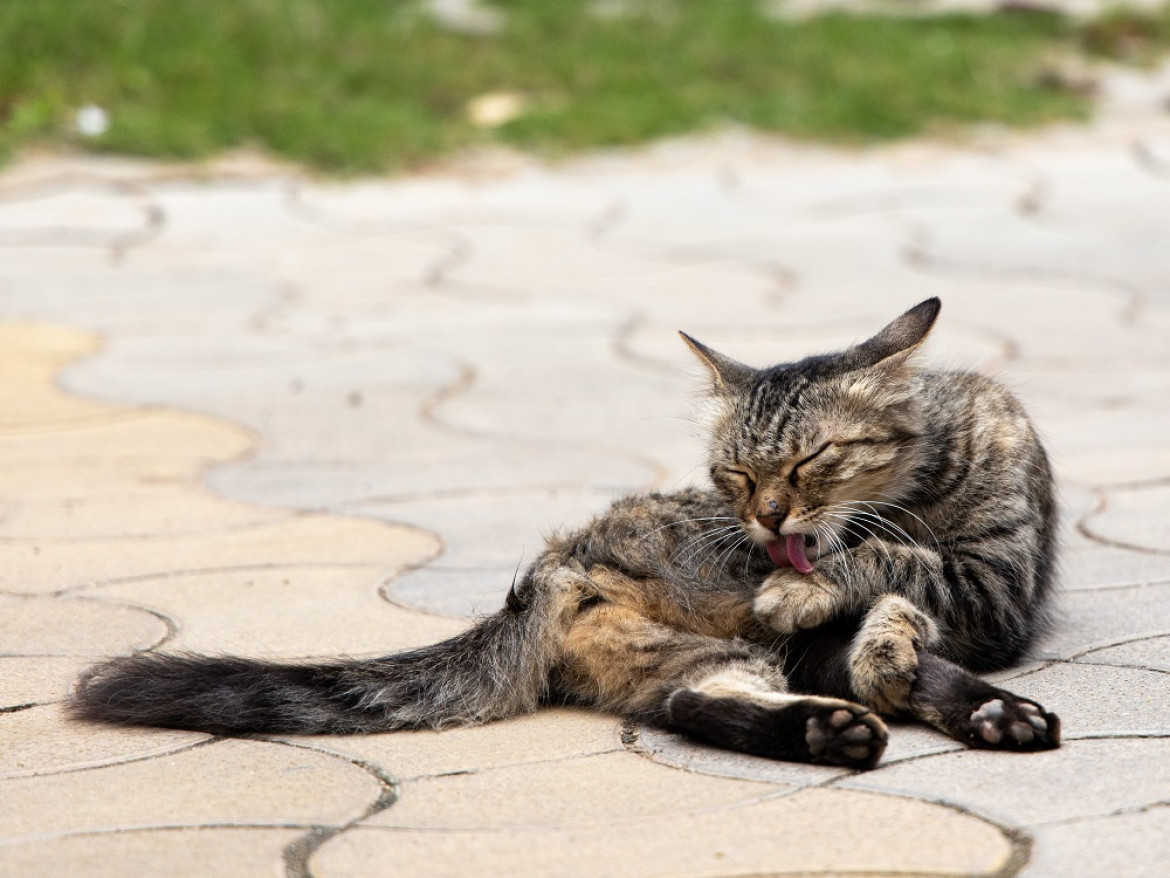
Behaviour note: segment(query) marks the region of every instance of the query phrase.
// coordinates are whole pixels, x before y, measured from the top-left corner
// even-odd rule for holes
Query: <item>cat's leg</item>
[[[895,593],[939,622],[944,632],[948,652],[968,667],[981,671],[1009,666],[1021,657],[1036,635],[1035,613],[1030,609],[1031,579],[1024,561],[987,558],[868,538],[855,547],[816,558],[814,570],[806,574],[791,568],[776,569],[765,580],[755,597],[753,611],[758,620],[782,635],[817,627],[836,617],[865,615],[883,595]]]
[[[886,715],[894,715],[907,709],[910,691],[916,676],[918,652],[934,644],[938,638],[938,627],[932,619],[903,597],[887,593],[883,596],[858,620],[854,617],[810,630],[804,627],[793,633],[788,652],[801,658],[792,671],[797,674],[796,685],[809,691],[838,694],[861,702]],[[769,596],[776,599],[778,593],[774,589]],[[757,615],[761,601],[757,598]]]
[[[869,768],[876,764],[884,750],[888,733],[882,720],[868,708],[841,699],[789,694],[780,660],[761,647],[739,640],[697,635],[657,623],[628,608],[604,601],[586,608],[571,625],[556,681],[558,694],[570,700],[629,715],[638,720],[670,728],[716,745],[769,758]]]
[[[1035,702],[996,687],[954,663],[927,650],[937,629],[931,619],[903,598],[887,594],[861,620],[845,619],[811,630],[802,630],[790,638],[787,651],[789,683],[793,689],[830,694],[862,703],[886,715],[908,714],[973,747],[1014,750],[1038,750],[1058,747],[1060,739],[1060,719]]]
[[[911,688],[908,705],[914,716],[972,747],[1025,751],[1054,749],[1060,745],[1060,719],[1036,703],[994,686],[957,665],[931,653],[923,652],[919,654],[916,678]]]
[[[841,614],[865,614],[879,598],[895,590],[917,607],[928,608],[933,613],[948,609],[950,599],[941,556],[932,549],[886,542],[871,538],[846,551],[834,552],[816,559],[814,569],[806,574],[792,568],[779,568],[767,577],[757,593],[753,606],[756,617],[771,629],[784,634],[817,627]]]
[[[766,677],[753,668],[733,661],[675,689],[665,700],[670,727],[717,746],[778,760],[819,763],[866,769],[875,767],[885,749],[889,733],[879,717],[864,706],[840,699],[788,693],[769,687]]]
[[[917,676],[919,653],[935,644],[939,636],[938,627],[932,619],[901,596],[889,594],[879,599],[868,611],[850,645],[847,662],[851,690],[859,700],[883,714],[892,715],[906,710],[909,706],[910,691]]]

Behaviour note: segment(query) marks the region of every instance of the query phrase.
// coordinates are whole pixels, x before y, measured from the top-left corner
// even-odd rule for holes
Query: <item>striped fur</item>
[[[509,594],[504,608],[450,641],[382,659],[291,665],[230,658],[145,654],[111,660],[88,671],[77,685],[72,708],[82,718],[237,733],[260,732],[344,733],[469,724],[525,713],[547,703],[573,703],[667,726],[717,744],[771,757],[869,767],[879,759],[888,733],[874,711],[910,713],[976,746],[1039,749],[1059,743],[1059,722],[1039,706],[987,686],[968,671],[1002,667],[1019,658],[1045,626],[1052,567],[1054,506],[1046,456],[1019,405],[1001,386],[973,374],[920,371],[913,355],[938,315],[938,300],[927,300],[870,339],[845,351],[759,371],[686,339],[711,372],[710,469],[714,487],[624,498],[582,529],[554,538]],[[785,551],[810,567],[810,573],[786,565]]]

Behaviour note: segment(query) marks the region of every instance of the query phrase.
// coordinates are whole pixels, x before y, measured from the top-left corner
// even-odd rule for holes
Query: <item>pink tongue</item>
[[[771,559],[778,567],[784,567],[791,566],[787,555],[779,540],[771,540],[766,544],[766,548]]]
[[[793,567],[804,575],[813,571],[814,567],[807,557],[803,534],[789,534],[786,539],[786,546],[788,559]]]

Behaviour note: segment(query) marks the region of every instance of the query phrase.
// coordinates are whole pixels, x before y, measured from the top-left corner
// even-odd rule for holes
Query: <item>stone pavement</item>
[[[497,156],[406,179],[324,182],[242,158],[196,171],[108,159],[30,159],[0,174],[0,811],[0,876],[763,875],[1161,876],[1170,857],[1170,141],[1165,78],[1115,78],[1099,123],[1023,137],[988,131],[966,144],[921,144],[846,153],[737,135],[546,165]],[[1063,716],[1066,743],[1059,751],[1025,756],[966,751],[924,728],[897,725],[881,768],[868,773],[777,763],[716,751],[608,717],[561,709],[476,729],[338,738],[221,739],[169,730],[118,730],[69,721],[61,706],[74,675],[92,660],[141,648],[189,649],[285,658],[379,654],[447,636],[500,604],[518,563],[535,555],[547,531],[579,521],[620,492],[702,479],[702,449],[687,415],[696,381],[675,329],[758,364],[845,344],[935,293],[945,302],[930,357],[997,373],[1025,398],[1049,444],[1061,482],[1065,519],[1060,625],[1027,666],[998,676]]]

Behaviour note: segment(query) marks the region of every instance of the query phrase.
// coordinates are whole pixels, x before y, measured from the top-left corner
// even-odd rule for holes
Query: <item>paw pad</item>
[[[1054,715],[1044,713],[1042,709],[1034,703],[1015,700],[1008,696],[989,699],[970,714],[971,740],[975,743],[994,748],[1019,749],[1047,749],[1059,745],[1059,724]]]
[[[883,723],[875,714],[858,707],[854,709],[838,708],[826,713],[819,710],[807,717],[805,724],[805,739],[810,755],[814,761],[856,768],[871,768],[876,764],[885,748],[888,734]]]

